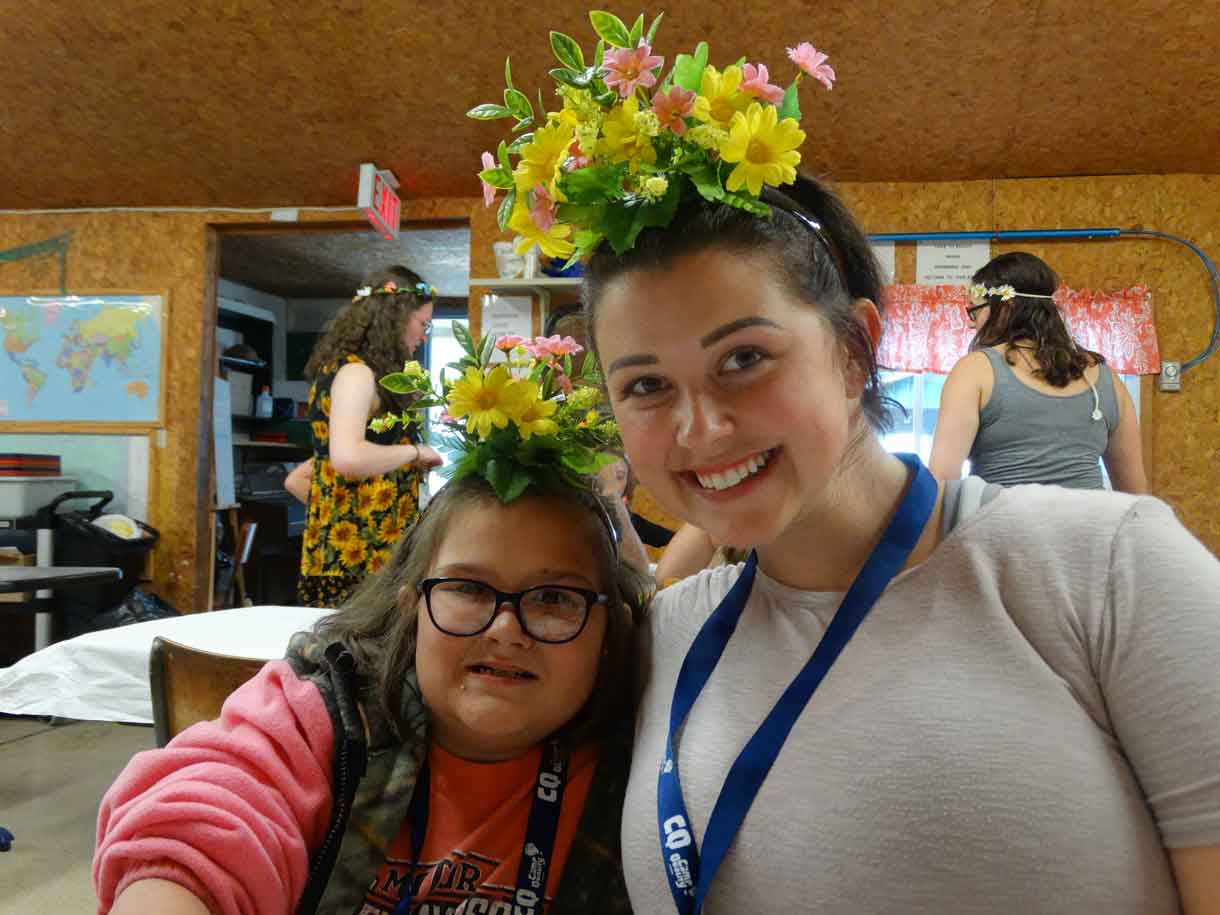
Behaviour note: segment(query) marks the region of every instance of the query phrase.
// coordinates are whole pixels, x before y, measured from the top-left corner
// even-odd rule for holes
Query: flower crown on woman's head
[[[618,254],[630,249],[642,229],[668,225],[682,199],[695,195],[765,216],[771,208],[759,199],[764,187],[794,183],[805,133],[800,129],[798,86],[804,72],[830,89],[836,76],[825,55],[804,41],[787,53],[800,70],[786,89],[772,84],[766,64],[740,61],[719,70],[708,63],[708,44],[700,41],[693,54],[679,54],[663,77],[665,58],[652,53],[652,44],[663,14],[656,17],[645,34],[643,14],[629,28],[610,12],[592,11],[589,16],[599,39],[589,66],[577,41],[562,33],[550,32],[550,45],[561,66],[551,70],[562,105],[560,111],[547,111],[540,92],[537,113],[528,96],[514,87],[507,61],[504,104],[480,104],[467,113],[473,119],[517,118],[511,142],[501,141],[495,156],[485,151],[480,175],[487,206],[501,189],[507,192],[498,210],[500,227],[520,234],[519,254],[536,244],[544,255],[578,260],[606,240]]]
[[[378,417],[369,424],[376,431],[417,424],[428,407],[444,408],[433,439],[454,458],[441,472],[456,480],[474,474],[486,479],[503,502],[512,502],[531,485],[547,488],[562,484],[590,490],[590,476],[618,458],[606,452],[622,448],[616,423],[604,414],[601,380],[593,359],[586,358],[579,373],[573,373],[572,357],[584,349],[570,337],[538,337],[531,341],[519,336],[473,339],[464,325],[454,322],[453,332],[465,355],[447,367],[459,373],[455,379],[443,375],[439,391],[419,362],[407,362],[402,371],[385,376],[379,383],[394,393],[415,396],[405,412]]]
[[[1053,295],[1038,294],[1017,292],[1013,286],[1007,284],[996,287],[988,287],[983,284],[975,283],[968,288],[968,296],[972,305],[979,306],[989,304],[989,299],[997,297],[1002,301],[1009,301],[1018,296],[1031,298],[1054,299]]]
[[[413,293],[422,302],[432,301],[436,295],[436,288],[427,283],[421,282],[400,286],[397,282],[390,280],[385,282],[380,286],[374,289],[370,284],[358,288],[354,300],[376,294],[388,294],[392,295],[407,292]]]

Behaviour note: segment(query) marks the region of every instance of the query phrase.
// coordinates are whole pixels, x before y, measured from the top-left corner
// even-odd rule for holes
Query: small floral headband
[[[455,480],[476,474],[486,480],[504,503],[512,502],[533,484],[543,488],[564,485],[591,490],[590,476],[618,458],[611,452],[622,448],[616,423],[604,412],[605,397],[594,359],[584,358],[580,372],[573,373],[572,357],[583,350],[571,337],[538,337],[532,340],[516,336],[473,340],[464,324],[453,322],[454,337],[464,351],[461,360],[446,367],[457,371],[457,378],[443,377],[438,391],[427,371],[417,362],[407,362],[402,371],[380,378],[381,385],[394,393],[414,396],[408,408],[399,414],[385,414],[369,424],[376,431],[419,423],[428,407],[444,408],[431,436],[454,460],[440,471]]]
[[[983,306],[989,304],[989,298],[997,297],[1002,301],[1009,301],[1017,296],[1032,298],[1053,299],[1053,295],[1049,295],[1017,292],[1012,285],[1007,284],[996,287],[988,287],[983,284],[974,284],[969,287],[968,294],[972,306]]]
[[[760,198],[764,188],[794,183],[804,134],[797,88],[804,73],[830,89],[836,77],[824,54],[805,41],[787,52],[799,72],[787,88],[772,84],[766,64],[740,61],[721,70],[709,64],[709,46],[701,41],[692,54],[678,54],[667,74],[664,57],[653,54],[653,41],[662,16],[658,14],[645,33],[643,14],[629,27],[611,12],[593,11],[589,17],[599,40],[589,65],[578,42],[563,33],[550,32],[550,46],[561,67],[551,70],[562,103],[559,111],[549,111],[540,92],[537,111],[527,94],[514,87],[507,61],[504,104],[481,104],[467,112],[475,119],[516,118],[511,142],[500,141],[496,155],[484,151],[480,176],[486,205],[491,206],[500,190],[506,192],[498,211],[500,228],[519,234],[518,254],[537,245],[545,256],[581,259],[605,240],[620,254],[631,248],[642,229],[668,225],[682,200],[700,197],[766,217],[772,208]]]
[[[422,282],[400,287],[395,281],[390,280],[375,289],[370,284],[358,288],[354,300],[376,294],[397,294],[403,292],[411,292],[422,302],[430,301],[436,297],[436,289],[429,284]]]

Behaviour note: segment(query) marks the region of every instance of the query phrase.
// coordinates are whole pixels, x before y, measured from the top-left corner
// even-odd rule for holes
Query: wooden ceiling
[[[502,3],[366,0],[290,3],[275,0],[123,0],[8,2],[0,44],[0,209],[100,206],[322,206],[354,203],[358,163],[369,160],[398,173],[403,197],[477,196],[478,153],[494,146],[509,122],[471,122],[463,114],[473,104],[501,99],[505,56],[512,54],[515,83],[521,88],[551,88],[548,29],[564,30],[590,50],[595,41],[584,6],[566,0]],[[769,3],[682,0],[669,4],[655,47],[667,59],[706,38],[718,66],[744,56],[767,63],[777,83],[792,75],[783,49],[804,39],[829,52],[840,81],[830,94],[807,81],[803,86],[807,167],[843,181],[917,181],[1124,173],[1220,173],[1220,0],[773,0]],[[616,2],[605,6],[629,20],[640,10]]]

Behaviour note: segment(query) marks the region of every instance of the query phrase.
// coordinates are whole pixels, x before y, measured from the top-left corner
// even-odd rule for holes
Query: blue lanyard
[[[821,682],[885,588],[905,564],[935,506],[939,486],[916,455],[897,455],[914,475],[903,500],[883,536],[851,586],[812,655],[734,761],[712,811],[700,851],[695,842],[681,788],[674,738],[722,655],[743,612],[755,577],[757,555],[752,552],[739,579],[700,629],[683,662],[675,687],[665,754],[658,779],[658,823],[662,858],[678,915],[697,915],[702,911],[712,880],[789,734]]]
[[[518,872],[513,912],[517,915],[540,915],[545,897],[546,882],[558,827],[567,775],[568,755],[556,740],[544,745],[527,823]],[[420,772],[408,811],[408,818],[411,825],[411,869],[407,880],[403,881],[401,895],[392,915],[410,915],[414,881],[427,830],[430,778],[426,762]]]

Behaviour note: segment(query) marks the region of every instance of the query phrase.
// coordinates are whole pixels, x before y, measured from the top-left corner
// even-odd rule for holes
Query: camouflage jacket
[[[368,682],[355,671],[352,656],[338,643],[327,645],[308,633],[298,633],[290,642],[287,659],[297,675],[314,683],[321,693],[335,729],[334,798],[331,822],[322,845],[312,851],[310,878],[296,911],[299,915],[352,915],[360,910],[368,888],[402,826],[427,748],[427,716],[416,690],[409,690],[405,718],[411,726],[411,740],[398,739],[384,716]],[[603,743],[594,777],[554,900],[547,915],[623,915],[631,912],[622,869],[620,841],[622,807],[630,761],[632,730],[628,721]]]

